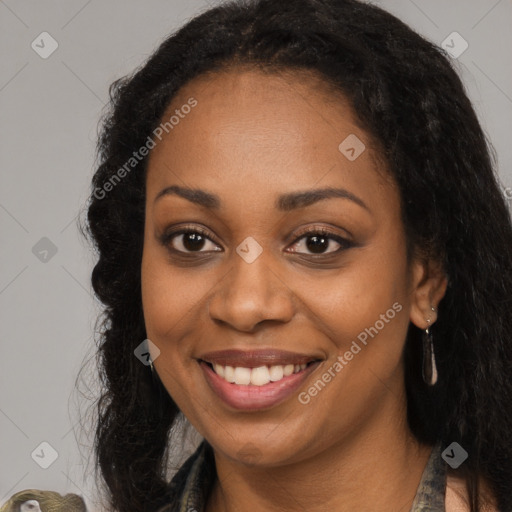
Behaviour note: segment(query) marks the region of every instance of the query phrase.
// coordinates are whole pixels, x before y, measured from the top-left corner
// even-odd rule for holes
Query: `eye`
[[[321,228],[314,228],[304,232],[296,240],[293,245],[296,248],[291,251],[296,253],[323,256],[338,253],[355,245],[352,242],[344,238],[339,235],[335,234],[324,228],[320,227]],[[297,249],[305,249],[311,251],[310,253],[305,253]],[[334,250],[326,250],[333,247],[334,245]]]
[[[322,256],[338,253],[355,245],[354,243],[322,227],[316,227],[302,233],[294,242],[292,246],[291,252],[301,254]],[[160,238],[161,243],[171,251],[177,253],[185,254],[215,252],[223,251],[212,241],[208,233],[204,230],[198,227],[184,227],[174,231],[164,233]],[[312,252],[302,252],[301,248]]]
[[[161,238],[161,242],[172,251],[180,253],[209,252],[217,252],[222,249],[215,249],[218,246],[212,242],[207,233],[207,232],[198,227],[190,228],[184,227],[184,228],[164,234]],[[213,246],[213,249],[208,249],[208,242],[212,248]],[[206,246],[207,250],[202,250]]]

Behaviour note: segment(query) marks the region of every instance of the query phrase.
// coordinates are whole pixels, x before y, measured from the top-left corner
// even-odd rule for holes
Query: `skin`
[[[368,134],[358,125],[354,112],[344,97],[329,90],[311,73],[265,74],[255,69],[236,69],[194,79],[181,89],[169,107],[169,115],[193,96],[199,104],[152,149],[148,164],[145,233],[142,267],[142,300],[148,337],[162,351],[153,364],[164,385],[190,422],[214,448],[218,479],[208,500],[207,511],[267,512],[280,510],[339,511],[409,510],[432,447],[418,444],[407,427],[402,353],[410,321],[423,330],[437,319],[430,306],[437,307],[446,290],[446,279],[436,261],[407,260],[405,235],[400,216],[400,196]],[[275,348],[314,355],[324,360],[298,392],[305,391],[350,348],[352,341],[398,301],[402,309],[306,406],[294,395],[267,410],[243,412],[230,409],[209,387],[196,358],[209,351],[228,349]],[[274,203],[279,194],[326,187],[344,188],[364,202],[367,209],[346,198],[329,198],[287,213],[276,209]],[[185,224],[206,229],[209,235],[199,253],[188,250],[189,258],[170,252],[170,248],[187,252],[180,234],[165,246],[158,238],[166,229]],[[204,189],[219,196],[222,205],[216,212],[172,194],[154,201],[161,190],[172,185]],[[324,245],[325,258],[314,260],[301,230],[322,227],[356,244],[338,252],[341,246],[333,239]],[[356,134],[367,148],[355,161],[349,161],[337,148],[349,134]],[[250,235],[264,250],[250,265],[236,253],[237,246]]]

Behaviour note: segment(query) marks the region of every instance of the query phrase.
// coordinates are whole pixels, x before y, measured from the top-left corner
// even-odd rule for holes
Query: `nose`
[[[286,323],[292,319],[295,310],[293,298],[294,294],[290,286],[280,274],[275,265],[271,267],[269,260],[271,255],[264,250],[255,260],[249,263],[236,253],[233,254],[233,264],[230,270],[216,289],[209,303],[209,315],[215,321],[226,324],[239,331],[250,332],[254,331],[260,323],[267,321]]]

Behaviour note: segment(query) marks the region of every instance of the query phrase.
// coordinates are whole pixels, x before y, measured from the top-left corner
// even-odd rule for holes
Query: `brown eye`
[[[309,254],[299,249],[304,249],[310,253],[312,255],[327,255],[337,253],[352,246],[354,244],[340,236],[323,229],[314,229],[302,234],[294,243],[292,252],[303,254]],[[332,248],[334,250],[328,250]]]
[[[197,228],[192,229],[183,229],[165,234],[162,238],[162,243],[171,250],[181,253],[208,252],[214,251],[216,252],[220,249],[214,249],[218,246],[209,238],[205,232]]]

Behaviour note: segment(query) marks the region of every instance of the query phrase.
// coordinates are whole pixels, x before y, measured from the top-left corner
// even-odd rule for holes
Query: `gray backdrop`
[[[77,232],[76,218],[86,199],[94,166],[94,147],[99,117],[111,82],[138,66],[165,36],[194,15],[217,2],[201,0],[100,1],[96,0],[1,0],[0,5],[0,34],[2,61],[0,76],[0,134],[1,156],[0,219],[2,233],[0,287],[1,335],[0,382],[0,505],[13,493],[26,488],[52,489],[62,493],[73,492],[85,496],[90,510],[98,510],[92,475],[92,464],[86,465],[92,439],[79,431],[77,402],[85,403],[73,390],[77,372],[86,358],[92,356],[92,335],[99,304],[92,297],[89,279],[94,257]],[[511,34],[512,0],[383,0],[375,2],[393,13],[452,54],[485,129],[496,150],[503,192],[510,205],[512,198],[511,144],[512,104]],[[93,363],[85,374],[91,386],[89,393],[94,395]]]

